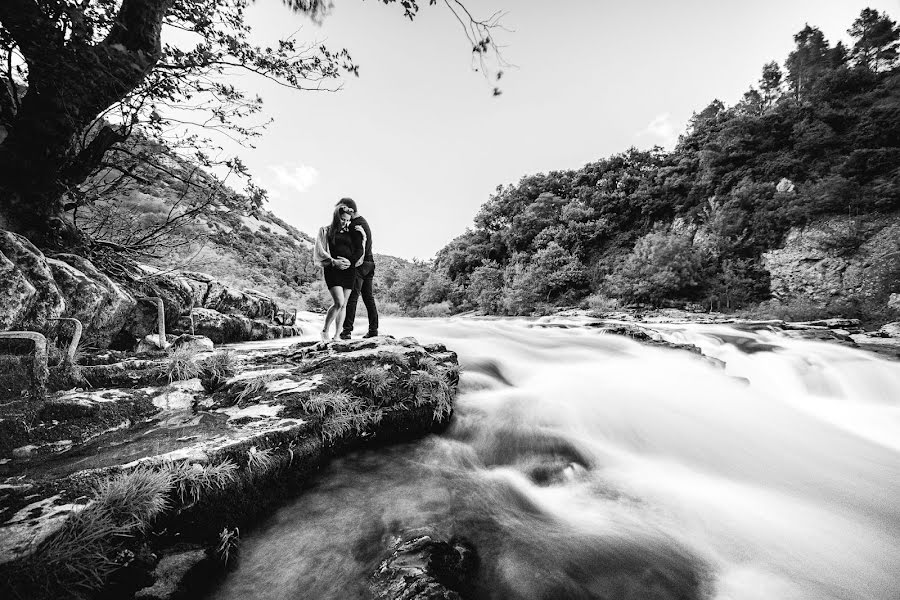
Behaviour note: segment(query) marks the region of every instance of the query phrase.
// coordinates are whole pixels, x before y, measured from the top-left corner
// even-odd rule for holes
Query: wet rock
[[[45,537],[60,529],[66,517],[60,510],[44,511],[38,506],[71,504],[73,498],[88,500],[97,481],[136,469],[215,468],[226,473],[216,485],[196,493],[172,494],[172,506],[158,523],[159,531],[138,532],[114,543],[115,549],[138,553],[138,547],[152,540],[154,552],[173,557],[157,565],[154,585],[139,593],[144,597],[201,597],[187,585],[203,562],[198,551],[225,528],[243,527],[271,512],[279,501],[297,492],[306,477],[339,453],[373,444],[409,440],[444,428],[449,420],[458,379],[457,355],[438,346],[433,353],[418,345],[402,346],[387,336],[374,348],[366,341],[337,353],[331,344],[299,344],[289,348],[246,351],[238,360],[244,369],[215,392],[207,392],[199,379],[168,383],[158,360],[128,360],[83,368],[89,379],[104,369],[108,387],[115,371],[126,381],[154,372],[161,381],[135,386],[67,392],[51,399],[45,416],[54,420],[33,425],[27,435],[42,435],[41,443],[24,440],[3,450],[2,471],[29,492],[0,494],[0,580],[15,578],[33,552],[36,531]],[[455,586],[469,570],[468,548],[452,542],[433,544],[428,555],[428,567],[443,585]],[[20,458],[13,458],[13,448],[36,446]],[[185,543],[198,546],[173,551],[170,546]],[[317,404],[316,398],[325,393],[333,395]],[[28,527],[18,526],[27,517]],[[176,596],[162,595],[174,589]]]
[[[160,560],[151,574],[154,581],[152,586],[138,590],[135,594],[135,599],[154,600],[173,600],[189,597],[190,592],[185,584],[190,578],[191,571],[208,570],[206,563],[210,561],[208,554],[205,549],[199,546],[190,546],[166,555]]]
[[[173,350],[178,349],[194,352],[212,352],[214,349],[214,344],[209,338],[201,335],[182,334],[173,340],[171,345]]]
[[[465,592],[469,590],[479,567],[479,559],[473,546],[465,539],[451,539],[445,542],[432,532],[418,532],[396,541],[392,546],[390,556],[382,561],[370,579],[370,589],[375,600],[460,600]]]
[[[802,322],[795,322],[784,324],[788,327],[823,327],[831,329],[837,329],[856,328],[860,326],[860,319],[834,318],[819,320]]]
[[[192,290],[193,304],[195,308],[205,307],[206,299],[209,292],[210,284],[215,281],[213,277],[207,274],[198,272],[182,271],[179,275],[183,280]]]

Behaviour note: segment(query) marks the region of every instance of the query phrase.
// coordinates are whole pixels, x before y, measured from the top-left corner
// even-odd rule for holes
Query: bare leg
[[[333,320],[340,315],[339,326],[342,325],[343,318],[342,313],[345,302],[344,290],[339,286],[329,287],[329,293],[331,294],[333,302],[326,314],[324,326],[321,335],[322,341],[327,341],[328,337],[328,331]]]
[[[339,336],[342,331],[343,326],[346,314],[346,302],[352,292],[352,288],[344,288],[341,290],[342,296],[342,301],[341,306],[335,320],[335,333],[332,339],[335,340],[340,340]]]

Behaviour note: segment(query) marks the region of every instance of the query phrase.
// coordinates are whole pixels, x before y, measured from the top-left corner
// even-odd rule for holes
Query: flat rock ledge
[[[17,434],[17,445],[6,443],[0,450],[0,597],[32,599],[82,597],[192,598],[203,594],[238,556],[240,532],[299,492],[328,459],[353,449],[414,439],[447,426],[459,380],[457,355],[440,344],[422,346],[415,339],[384,337],[335,343],[303,342],[279,349],[248,350],[198,359],[218,365],[183,371],[195,377],[163,384],[72,391],[55,394],[37,412],[18,416],[27,420],[26,435],[8,423],[15,420],[5,413],[0,426]]]

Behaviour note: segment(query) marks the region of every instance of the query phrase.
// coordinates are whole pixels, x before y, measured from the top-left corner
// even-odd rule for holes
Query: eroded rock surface
[[[195,377],[169,383],[133,373],[163,375],[164,359],[135,359],[96,365],[92,369],[115,369],[134,386],[55,393],[38,415],[6,406],[1,422],[10,441],[0,449],[0,576],[21,596],[40,598],[32,583],[19,577],[31,569],[30,561],[78,514],[99,501],[93,487],[110,477],[143,469],[170,475],[173,483],[167,494],[168,509],[147,530],[102,547],[115,556],[118,571],[139,569],[141,576],[128,575],[148,588],[143,597],[166,597],[164,589],[182,589],[172,581],[173,566],[193,564],[172,558],[164,564],[160,559],[182,551],[186,542],[211,551],[210,543],[225,532],[248,525],[302,485],[304,476],[338,453],[370,443],[407,440],[444,427],[450,418],[458,380],[457,355],[440,345],[421,346],[412,338],[383,337],[339,343],[304,342],[283,348],[232,352],[229,368],[211,372],[214,354],[202,353]],[[192,473],[218,472],[222,480],[210,487],[175,482],[194,481]],[[127,556],[155,556],[143,566]]]

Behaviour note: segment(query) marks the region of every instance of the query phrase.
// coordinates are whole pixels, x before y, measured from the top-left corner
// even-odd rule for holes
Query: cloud
[[[267,167],[275,176],[279,184],[292,188],[301,193],[306,191],[318,181],[319,173],[317,169],[309,165],[301,164],[292,166],[284,165],[271,165]]]
[[[659,144],[668,149],[673,148],[678,141],[678,137],[682,130],[682,126],[675,123],[669,113],[664,113],[657,116],[647,125],[645,129],[639,132],[638,136],[651,136],[657,139]]]

